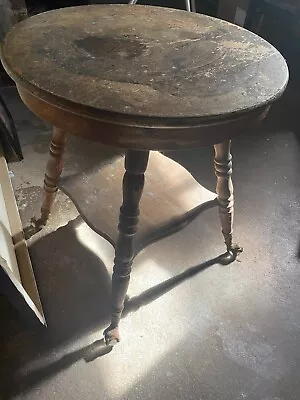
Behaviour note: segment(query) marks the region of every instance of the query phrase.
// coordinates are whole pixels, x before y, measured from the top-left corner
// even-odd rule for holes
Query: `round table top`
[[[61,9],[40,14],[20,23],[11,30],[4,41],[2,48],[2,58],[4,66],[17,84],[27,88],[37,96],[48,94],[66,107],[75,104],[92,113],[109,112],[152,118],[224,118],[267,105],[278,98],[282,93],[288,81],[288,70],[285,60],[273,46],[253,33],[230,23],[204,15],[166,8],[135,5],[96,5]]]

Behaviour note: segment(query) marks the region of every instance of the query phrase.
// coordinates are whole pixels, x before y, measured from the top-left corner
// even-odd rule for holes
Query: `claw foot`
[[[49,218],[50,214],[49,212],[44,212],[42,209],[40,218],[35,220],[36,225],[40,227],[42,227],[46,226],[47,223]]]
[[[105,342],[107,346],[113,346],[117,344],[120,340],[119,328],[117,327],[109,326],[104,332],[104,336]]]
[[[37,233],[43,228],[45,224],[43,224],[40,222],[40,218],[38,221],[34,216],[32,219],[31,217],[30,223],[28,226],[24,228],[24,233],[26,241],[27,240]]]
[[[220,256],[220,261],[223,265],[227,265],[236,260],[237,256],[241,253],[243,252],[243,248],[239,247],[241,246],[235,245],[237,246],[233,246],[232,249],[229,250],[225,253]]]

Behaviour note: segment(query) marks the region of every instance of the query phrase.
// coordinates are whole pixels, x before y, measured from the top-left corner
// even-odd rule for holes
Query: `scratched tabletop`
[[[94,5],[61,9],[37,15],[22,22],[13,28],[4,41],[2,48],[2,60],[9,73],[17,83],[39,96],[43,93],[48,93],[62,104],[78,104],[93,113],[100,110],[117,113],[160,118],[176,117],[217,118],[233,116],[274,102],[282,93],[288,81],[288,70],[284,59],[274,47],[251,32],[227,22],[204,15],[166,8],[135,5]]]

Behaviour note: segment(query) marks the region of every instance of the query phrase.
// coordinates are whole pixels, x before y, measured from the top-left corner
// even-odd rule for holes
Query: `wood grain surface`
[[[143,248],[157,240],[181,229],[189,223],[199,214],[206,209],[217,206],[216,194],[204,188],[179,164],[158,152],[151,152],[148,166],[145,176],[145,186],[140,205],[140,219],[135,240],[135,252],[139,252]],[[122,181],[125,170],[123,157],[119,156],[107,164],[89,171],[85,171],[74,176],[63,178],[59,186],[72,200],[83,218],[92,229],[108,240],[114,247],[118,237],[118,225],[119,211],[122,204]]]
[[[69,107],[73,104],[94,114],[105,111],[121,114],[160,118],[220,118],[254,109],[268,104],[281,95],[287,83],[288,71],[284,59],[276,49],[261,38],[248,31],[224,21],[199,14],[159,7],[119,5],[94,5],[56,10],[35,16],[19,24],[7,35],[2,48],[3,63],[14,80],[38,96],[48,94],[54,97],[59,104]]]

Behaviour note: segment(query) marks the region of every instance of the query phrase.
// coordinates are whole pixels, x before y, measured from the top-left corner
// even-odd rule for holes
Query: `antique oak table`
[[[62,157],[67,137],[71,134],[126,150],[123,184],[123,202],[120,210],[117,239],[113,240],[113,235],[100,228],[100,233],[115,243],[115,262],[112,283],[112,303],[111,324],[104,333],[107,344],[112,345],[119,341],[118,327],[128,286],[132,263],[136,251],[134,242],[139,216],[139,207],[150,150],[189,149],[212,144],[215,150],[215,171],[217,178],[217,202],[227,250],[223,259],[228,262],[234,260],[237,251],[232,244],[233,205],[232,166],[230,148],[231,138],[253,128],[266,114],[271,104],[282,95],[288,80],[288,70],[284,59],[276,49],[259,37],[230,23],[206,16],[177,10],[146,6],[112,5],[98,5],[60,9],[35,16],[22,22],[12,29],[3,42],[1,54],[4,67],[15,82],[20,95],[25,104],[42,119],[50,122],[55,127],[51,144],[44,184],[45,194],[41,220],[45,223],[48,218],[62,170]],[[166,157],[154,151],[156,166],[164,165]],[[167,174],[173,167],[165,164],[162,172]],[[165,183],[158,182],[156,190],[164,189]],[[180,184],[173,202],[180,194]],[[99,209],[105,207],[100,199]],[[161,207],[156,205],[153,214]]]

